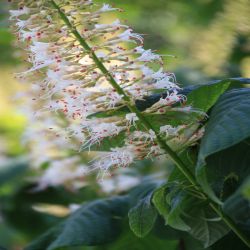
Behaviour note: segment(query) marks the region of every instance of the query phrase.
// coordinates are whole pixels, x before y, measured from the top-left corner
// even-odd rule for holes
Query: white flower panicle
[[[22,81],[32,81],[28,95],[33,102],[32,107],[34,111],[40,113],[39,117],[50,116],[63,116],[66,123],[63,130],[68,133],[66,137],[75,139],[83,144],[82,149],[92,150],[93,146],[101,146],[104,141],[109,143],[115,138],[119,140],[120,148],[111,149],[91,165],[93,169],[98,168],[106,172],[115,167],[125,167],[137,160],[149,157],[163,155],[163,151],[157,144],[157,133],[153,130],[148,130],[141,123],[140,118],[136,112],[127,113],[120,111],[129,106],[134,108],[137,100],[143,101],[146,97],[156,92],[167,91],[167,96],[162,98],[151,107],[143,111],[142,114],[152,115],[168,113],[174,104],[182,104],[186,101],[186,97],[178,93],[180,88],[176,83],[174,74],[164,71],[162,58],[151,50],[143,49],[143,36],[134,32],[131,28],[117,20],[107,23],[102,23],[102,16],[111,11],[121,11],[105,3],[100,7],[89,0],[62,0],[58,1],[44,0],[20,0],[14,2],[19,6],[17,10],[10,10],[10,19],[15,23],[18,40],[23,43],[29,54],[28,61],[31,65],[28,70],[18,75]],[[158,130],[159,135],[163,133],[167,136],[177,136],[181,128],[167,125]],[[154,70],[151,64],[158,65],[158,69]],[[47,175],[52,176],[48,170]],[[52,172],[58,168],[54,167]]]

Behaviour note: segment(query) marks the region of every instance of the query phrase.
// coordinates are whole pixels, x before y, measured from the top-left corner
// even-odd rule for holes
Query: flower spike
[[[19,75],[23,82],[30,79],[33,83],[28,93],[33,101],[32,109],[40,114],[41,123],[48,116],[55,116],[60,114],[67,123],[63,128],[69,141],[73,138],[77,145],[82,144],[81,149],[91,151],[93,147],[98,147],[105,141],[119,137],[121,148],[108,148],[108,152],[104,157],[94,164],[94,170],[97,166],[106,172],[113,167],[126,166],[136,160],[151,156],[163,155],[163,148],[170,150],[161,134],[177,135],[181,129],[174,128],[167,124],[160,129],[151,124],[145,115],[165,114],[172,109],[173,105],[184,104],[186,97],[178,93],[180,89],[175,80],[174,74],[164,71],[161,56],[150,50],[143,49],[143,36],[134,32],[130,27],[121,23],[118,19],[108,23],[101,23],[102,17],[105,13],[120,10],[107,4],[100,6],[96,5],[90,0],[63,0],[59,1],[51,0],[21,0],[16,2],[20,9],[10,11],[10,19],[15,23],[17,37],[25,46],[28,53],[28,62],[32,65],[28,70]],[[136,108],[136,102],[160,91],[167,91],[167,95],[142,113]],[[119,113],[120,109],[125,107],[129,108],[130,113]],[[153,70],[152,64],[156,65],[159,69]],[[99,118],[97,114],[104,114]]]

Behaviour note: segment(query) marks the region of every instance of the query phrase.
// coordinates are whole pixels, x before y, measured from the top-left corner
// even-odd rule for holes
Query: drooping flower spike
[[[147,157],[153,157],[165,154],[162,148],[164,141],[176,136],[175,142],[177,148],[181,149],[183,140],[187,142],[192,138],[191,144],[196,140],[193,136],[199,125],[192,126],[197,120],[184,124],[186,128],[192,127],[190,136],[180,135],[183,131],[179,126],[175,127],[163,121],[160,127],[152,125],[146,116],[153,117],[158,114],[167,114],[175,104],[181,104],[186,101],[186,97],[178,93],[180,87],[176,84],[174,74],[164,71],[162,57],[150,50],[143,49],[143,36],[134,32],[131,28],[117,20],[107,23],[102,23],[102,16],[111,11],[120,11],[106,3],[99,7],[90,0],[63,0],[59,1],[49,0],[23,0],[15,1],[19,9],[10,11],[11,19],[16,25],[16,33],[18,38],[24,45],[29,54],[28,61],[32,64],[28,70],[19,75],[22,81],[32,80],[29,96],[32,92],[33,108],[40,115],[41,122],[45,114],[52,117],[62,113],[67,123],[65,130],[69,139],[73,137],[82,143],[81,150],[102,150],[103,143],[111,145],[103,150],[109,151],[91,165],[93,169],[97,168],[108,172],[111,168],[120,166],[125,167],[137,160]],[[164,91],[168,93],[166,98],[161,98],[151,107],[141,112],[136,106],[136,101],[143,100],[150,95]],[[119,142],[119,148],[113,148],[112,141],[115,137]],[[152,64],[157,65],[156,70],[153,69]]]

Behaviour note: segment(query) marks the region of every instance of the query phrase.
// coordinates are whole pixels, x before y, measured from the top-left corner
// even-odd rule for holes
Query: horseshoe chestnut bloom
[[[107,23],[103,17],[113,11],[122,11],[107,4],[99,6],[90,0],[41,0],[35,1],[29,0],[13,1],[17,9],[10,11],[11,19],[15,26],[15,32],[18,40],[23,46],[28,55],[27,60],[30,64],[30,68],[16,75],[23,81],[30,83],[26,94],[29,101],[30,112],[36,114],[36,122],[40,122],[42,130],[50,129],[50,134],[54,129],[51,124],[46,128],[48,118],[55,123],[57,128],[56,135],[71,142],[63,145],[67,147],[71,144],[75,144],[83,150],[95,151],[105,142],[111,142],[115,137],[121,142],[116,147],[110,146],[107,152],[101,153],[88,169],[100,169],[107,173],[114,167],[125,167],[138,160],[148,157],[155,157],[166,154],[158,141],[167,141],[176,148],[180,149],[185,145],[194,143],[200,136],[196,136],[192,133],[183,133],[184,130],[196,131],[198,127],[197,119],[181,126],[172,127],[172,124],[168,124],[168,119],[158,127],[151,124],[147,116],[166,115],[174,108],[180,112],[184,107],[186,97],[179,93],[180,89],[176,82],[174,74],[164,70],[162,57],[151,50],[143,49],[143,35],[135,33],[129,26],[124,24],[118,19]],[[153,106],[140,112],[136,105],[136,101],[144,101],[147,97],[160,92],[166,92],[168,96],[159,98]],[[29,140],[33,140],[33,134],[29,132],[31,125],[27,129],[26,136]],[[188,112],[193,112],[191,107]]]

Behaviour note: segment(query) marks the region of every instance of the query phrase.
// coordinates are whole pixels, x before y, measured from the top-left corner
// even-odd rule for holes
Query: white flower
[[[110,107],[114,108],[119,102],[120,104],[123,99],[123,95],[119,95],[117,92],[111,91],[107,93],[108,103],[109,107]]]
[[[30,20],[29,19],[27,20],[18,20],[16,23],[17,28],[18,26],[18,30],[23,30],[28,24],[29,26]]]
[[[100,58],[106,58],[107,57],[107,53],[106,53],[102,51],[97,51],[99,52],[96,52],[97,57]]]
[[[146,50],[142,47],[144,46],[138,46],[132,50],[136,53],[143,54]]]
[[[28,8],[24,6],[25,7],[22,7],[18,10],[12,10],[8,11],[10,12],[10,18],[11,20],[17,17],[24,15],[28,15],[30,12],[30,8]]]
[[[127,114],[126,115],[126,120],[128,121],[128,125],[129,127],[133,125],[134,127],[137,120],[138,122],[139,119],[135,113],[129,113]]]
[[[121,40],[122,41],[131,41],[131,39],[133,39],[137,40],[141,43],[143,43],[143,39],[142,36],[136,33],[132,33],[134,32],[130,29],[127,29],[127,30],[122,33],[123,34],[118,35],[118,36]]]
[[[133,138],[138,140],[140,141],[144,139],[144,143],[145,142],[149,141],[152,142],[156,139],[156,135],[154,131],[151,129],[147,132],[139,131],[135,131],[131,134],[130,138],[133,139]]]
[[[156,135],[154,131],[151,129],[149,131],[149,139],[152,141],[156,139]]]
[[[163,79],[158,80],[156,83],[154,83],[155,88],[158,89],[167,89],[169,90],[178,88],[178,87],[175,83],[171,82],[169,77],[166,77]],[[177,97],[177,92],[176,95]],[[174,96],[173,94],[172,96]]]
[[[102,8],[97,12],[107,12],[117,10],[117,8],[114,8],[109,5],[109,4],[103,4]]]
[[[165,154],[164,150],[162,149],[157,145],[152,145],[150,148],[150,149],[146,157],[155,157],[160,156]]]
[[[20,29],[20,36],[22,41],[29,41],[33,40],[36,41],[38,40],[37,31],[38,31],[37,29],[33,29],[27,30],[22,29],[21,31]]]
[[[178,93],[175,89],[172,93],[168,93],[166,97],[164,98],[160,98],[159,102],[157,102],[161,105],[165,105],[163,106],[167,105],[165,106],[171,105],[177,102],[184,101],[186,100],[186,97],[183,95],[178,94]]]
[[[113,150],[109,153],[106,153],[99,157],[99,160],[97,160],[92,164],[91,169],[92,170],[100,170],[99,177],[101,180],[105,176],[109,174],[111,169],[115,167],[119,167],[124,168],[128,166],[134,162],[135,155],[134,155],[133,151],[128,148],[129,147],[126,147],[122,148],[115,148],[110,150]]]
[[[178,135],[178,132],[180,128],[178,125],[178,127],[174,127],[170,125],[163,125],[165,126],[161,126],[160,129],[160,133],[165,134],[167,136],[174,136]]]
[[[153,61],[155,60],[159,60],[162,58],[159,55],[155,54],[150,50],[145,50],[140,57],[137,58],[138,61],[147,62]]]
[[[122,25],[119,19],[115,20],[113,23],[109,24],[95,24],[95,29],[98,30],[104,30],[110,28],[128,28],[128,26],[123,24]]]
[[[125,128],[116,125],[115,123],[101,123],[99,124],[93,124],[93,126],[88,127],[89,135],[90,133],[88,140],[84,143],[83,148],[91,147],[93,145],[100,143],[103,139],[107,137],[111,137],[119,134]]]
[[[174,134],[174,129],[168,125],[161,127],[161,131],[145,130],[140,130],[136,126],[139,119],[135,112],[129,113],[122,117],[117,115],[109,116],[127,105],[135,105],[137,100],[141,100],[150,95],[156,90],[169,90],[167,96],[163,97],[151,107],[146,109],[145,113],[159,114],[161,109],[165,112],[174,108],[172,104],[186,101],[185,96],[178,93],[179,88],[173,74],[163,71],[161,56],[148,49],[143,48],[143,36],[136,33],[128,26],[121,23],[118,19],[109,23],[99,23],[104,13],[119,9],[106,4],[99,8],[94,5],[91,0],[72,0],[63,13],[67,22],[61,19],[60,13],[47,1],[25,1],[27,6],[22,9],[10,12],[11,18],[17,27],[16,32],[19,40],[23,42],[29,53],[27,61],[31,63],[31,68],[18,76],[24,81],[32,80],[32,84],[27,91],[27,95],[32,102],[27,101],[27,105],[31,107],[29,113],[35,113],[39,124],[39,128],[27,128],[26,135],[26,141],[30,144],[32,159],[37,158],[37,165],[59,159],[63,164],[65,155],[68,151],[79,147],[92,149],[122,133],[121,148],[116,148],[105,154],[92,164],[92,169],[101,169],[103,174],[108,174],[111,169],[118,167],[125,167],[137,160],[147,156],[161,155],[161,149],[156,146],[157,137],[164,133],[167,135]],[[70,181],[79,175],[78,170],[79,162],[68,162],[69,170],[62,168],[60,177],[56,181],[56,176],[60,172],[59,161],[55,161],[45,173],[41,180],[41,186],[54,185]],[[48,132],[45,128],[49,125],[46,117],[53,118]],[[32,118],[28,122],[32,125],[36,119]],[[39,140],[35,140],[38,134],[43,137]],[[81,42],[79,36],[85,41],[85,45]],[[101,112],[109,114],[104,118]],[[155,67],[151,67],[151,63],[155,63]],[[73,33],[71,27],[76,28]]]

